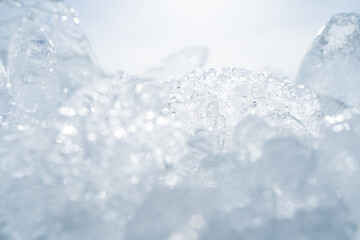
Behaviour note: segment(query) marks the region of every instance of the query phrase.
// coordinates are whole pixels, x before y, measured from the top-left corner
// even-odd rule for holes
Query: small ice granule
[[[75,17],[74,16],[74,20],[73,18],[75,24],[79,24],[80,22],[79,18]]]
[[[160,116],[161,117],[159,117],[156,119],[156,123],[159,125],[164,125],[168,124],[169,120],[165,118]]]
[[[116,130],[115,129],[114,136],[117,138],[122,138],[126,132],[124,129],[120,128]]]
[[[189,224],[190,224],[191,228],[195,229],[196,230],[197,230],[203,227],[205,223],[205,221],[204,217],[200,214],[193,214],[195,215],[191,216]]]
[[[168,174],[165,178],[164,180],[166,185],[167,185],[172,188],[174,187],[178,179],[178,176],[177,176],[173,174]]]
[[[155,115],[154,112],[150,111],[148,113],[147,111],[146,117],[149,121],[150,120],[154,119]]]
[[[131,183],[135,185],[139,182],[139,178],[136,176],[132,176],[130,180]]]
[[[96,139],[96,134],[92,133],[88,133],[87,135],[87,139],[91,142],[94,142]]]
[[[70,116],[74,116],[75,114],[75,113],[74,109],[66,107],[61,107],[60,109],[60,113],[63,115]]]
[[[100,193],[99,191],[98,198],[103,199],[105,199],[107,195],[105,191],[101,191]]]
[[[66,125],[68,126],[64,126],[62,130],[62,133],[66,135],[73,135],[73,136],[77,134],[78,132],[78,130],[74,127],[70,125]]]
[[[311,177],[311,178],[308,179],[308,183],[311,185],[317,184],[316,183],[316,178]]]

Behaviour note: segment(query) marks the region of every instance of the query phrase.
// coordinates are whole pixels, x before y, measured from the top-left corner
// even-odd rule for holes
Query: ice
[[[4,121],[7,117],[9,114],[11,110],[11,105],[12,99],[10,95],[9,88],[9,84],[8,80],[7,73],[4,66],[3,65],[2,61],[0,59],[0,122]]]
[[[359,94],[360,84],[360,15],[355,13],[341,13],[334,16],[323,28],[312,44],[301,65],[298,76],[299,81],[317,93],[328,97],[332,97],[343,102],[349,106],[358,106],[360,102]]]
[[[16,103],[17,114],[24,118],[27,115],[32,115],[44,118],[52,109],[56,108],[60,100],[61,93],[59,83],[57,61],[52,43],[48,38],[46,32],[39,25],[31,21],[24,24],[13,37],[12,41],[9,44],[8,67],[8,72],[11,83],[14,100]]]
[[[233,130],[238,122],[248,116],[257,116],[264,117],[269,123],[280,126],[284,126],[292,131],[305,134],[316,134],[316,114],[319,109],[319,104],[315,95],[311,92],[300,85],[296,85],[287,79],[280,79],[266,73],[259,73],[237,68],[232,69],[228,68],[219,73],[212,69],[206,70],[198,70],[179,79],[175,84],[173,88],[174,97],[170,102],[174,117],[185,131],[192,134],[201,129],[212,132],[217,137],[224,137],[227,139],[219,140],[219,145],[223,140],[227,146],[232,136]]]
[[[16,190],[7,196],[1,209],[7,223],[4,231],[16,233],[18,229],[23,229],[18,238],[36,239],[41,236],[47,239],[58,239],[51,236],[62,236],[61,239],[87,237],[91,239],[97,238],[108,239],[120,238],[124,232],[124,226],[134,212],[136,207],[158,182],[160,172],[178,161],[183,154],[181,150],[182,142],[181,136],[173,137],[173,131],[168,127],[169,113],[163,112],[160,95],[151,96],[152,84],[136,83],[134,78],[123,73],[84,87],[56,109],[57,118],[45,124],[29,122],[14,130],[10,130],[6,134],[17,135],[16,139],[2,139],[2,146],[13,146],[2,149],[4,155],[17,161],[3,163],[2,168],[8,173],[3,177],[10,183],[12,178],[17,182],[10,185],[4,185],[6,189],[11,188]],[[31,217],[17,219],[20,215],[37,216],[38,222],[31,221]],[[54,205],[48,209],[40,207],[47,204],[42,201],[51,201]],[[20,147],[27,158],[21,158],[16,147]],[[11,202],[12,198],[24,198],[21,202]],[[39,188],[29,188],[25,186],[39,186]],[[36,143],[43,142],[42,146]],[[41,229],[46,226],[47,230]]]
[[[350,222],[346,220],[346,212],[339,209],[339,211],[335,211],[320,209],[312,212],[301,212],[296,218],[289,220],[274,220],[253,229],[250,229],[243,234],[243,239],[261,239],[265,234],[268,239],[276,239],[283,240],[288,239],[289,236],[293,236],[293,238],[298,240],[303,239],[350,239],[355,229],[354,225]]]
[[[342,201],[351,206],[352,206],[350,215],[352,219],[359,221],[360,209],[356,203],[356,202],[360,201],[359,195],[353,190],[360,186],[359,169],[360,171],[360,153],[357,146],[360,144],[360,117],[360,112],[356,109],[344,109],[341,113],[333,115],[328,115],[325,117],[326,125],[326,136],[319,145],[318,154],[320,160],[325,167],[325,168],[319,171],[319,175],[326,175],[334,184],[333,194],[337,196]],[[332,151],[328,151],[329,147]]]
[[[265,72],[256,72],[239,68],[225,68],[218,72],[213,69],[199,69],[205,60],[206,50],[192,48],[173,55],[159,68],[146,76],[140,75],[134,76],[121,72],[105,77],[91,55],[88,44],[78,25],[79,20],[74,10],[57,1],[30,1],[0,1],[1,17],[0,64],[0,239],[58,240],[81,239],[146,239],[163,240],[250,239],[314,239],[360,239],[360,196],[356,190],[360,187],[360,151],[360,110],[349,101],[349,92],[320,92],[304,80],[318,95],[303,85]],[[343,51],[348,58],[353,52],[346,52],[342,46],[352,28],[343,31],[331,30],[332,44],[324,48],[335,55]],[[355,19],[354,14],[337,15],[334,19]],[[328,64],[326,68],[315,70],[325,75],[333,70]],[[342,79],[352,78],[354,72],[345,72]],[[356,83],[349,80],[348,85],[356,88]],[[320,90],[331,91],[331,84]]]
[[[257,161],[262,154],[262,148],[264,143],[269,140],[282,136],[282,137],[291,136],[291,132],[283,128],[277,128],[270,126],[265,120],[252,116],[250,116],[245,118],[239,122],[234,130],[233,135],[233,140],[236,147],[242,156],[242,158],[247,160],[253,162]]]
[[[5,0],[0,2],[0,33],[0,57],[7,67],[8,47],[13,36],[24,23],[29,20],[33,21],[47,33],[50,40],[54,44],[54,49],[57,54],[59,69],[57,73],[61,89],[66,94],[70,94],[79,87],[95,78],[99,75],[101,76],[102,72],[96,61],[89,44],[79,25],[80,20],[77,14],[73,8],[69,7],[61,1],[39,1],[35,0],[19,1]]]

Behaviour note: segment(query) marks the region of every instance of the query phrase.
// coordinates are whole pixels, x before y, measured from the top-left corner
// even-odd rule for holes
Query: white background
[[[111,73],[121,70],[131,73],[140,73],[147,68],[157,64],[161,59],[174,52],[192,46],[203,46],[208,48],[210,52],[206,67],[214,67],[218,69],[224,66],[229,67],[243,67],[256,70],[272,70],[286,75],[292,78],[296,75],[297,69],[303,57],[319,29],[328,21],[331,16],[339,12],[360,12],[360,0],[229,0],[64,0],[76,9],[80,16],[80,22],[103,68]]]

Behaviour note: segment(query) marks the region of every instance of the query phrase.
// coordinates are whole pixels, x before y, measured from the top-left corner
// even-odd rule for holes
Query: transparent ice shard
[[[18,117],[23,117],[27,115],[43,118],[53,111],[57,106],[60,100],[61,96],[57,71],[58,68],[54,48],[45,31],[35,22],[30,21],[25,23],[13,37],[12,41],[9,44],[8,67],[8,72],[11,82],[12,90],[18,114],[24,115]]]
[[[350,106],[360,105],[360,98],[358,93],[360,88],[360,15],[353,13],[341,13],[334,16],[323,28],[312,44],[303,61],[299,70],[298,77],[299,82],[305,85],[317,93],[328,97],[332,97]]]
[[[33,0],[21,1],[4,0],[0,2],[0,12],[2,13],[0,17],[0,57],[7,67],[8,46],[13,36],[28,18],[39,24],[37,25],[46,31],[54,46],[58,61],[59,69],[57,74],[60,81],[61,90],[65,93],[70,94],[85,83],[102,74],[100,68],[96,63],[95,57],[83,32],[79,25],[80,20],[77,14],[73,8],[69,7],[61,1],[52,1],[48,0],[40,1]]]
[[[170,78],[179,77],[193,71],[197,68],[203,67],[206,61],[208,54],[208,50],[205,48],[195,47],[185,49],[167,57],[162,63],[158,66],[148,70],[145,74],[146,77],[157,78]]]

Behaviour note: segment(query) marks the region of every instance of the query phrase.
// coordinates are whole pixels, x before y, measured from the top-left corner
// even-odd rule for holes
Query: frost
[[[360,165],[360,110],[356,107],[349,107],[356,103],[356,69],[349,70],[348,66],[355,64],[356,42],[352,36],[358,31],[355,14],[336,15],[315,41],[326,40],[323,46],[315,44],[304,61],[301,73],[309,66],[306,59],[314,57],[313,51],[318,51],[325,67],[311,68],[311,74],[299,74],[305,86],[265,72],[255,72],[239,68],[226,68],[217,72],[212,69],[200,69],[206,58],[206,51],[194,47],[171,56],[158,68],[148,72],[146,76],[132,76],[123,72],[110,76],[103,76],[92,55],[87,42],[79,27],[79,19],[73,9],[58,1],[1,1],[0,44],[0,239],[61,239],[157,239],[183,240],[234,239],[317,239],[359,239],[360,211],[359,203]],[[315,87],[328,72],[340,70],[331,62],[339,56],[349,62],[337,66],[347,68],[338,79],[328,77],[321,89]],[[306,85],[319,94],[312,92]]]

